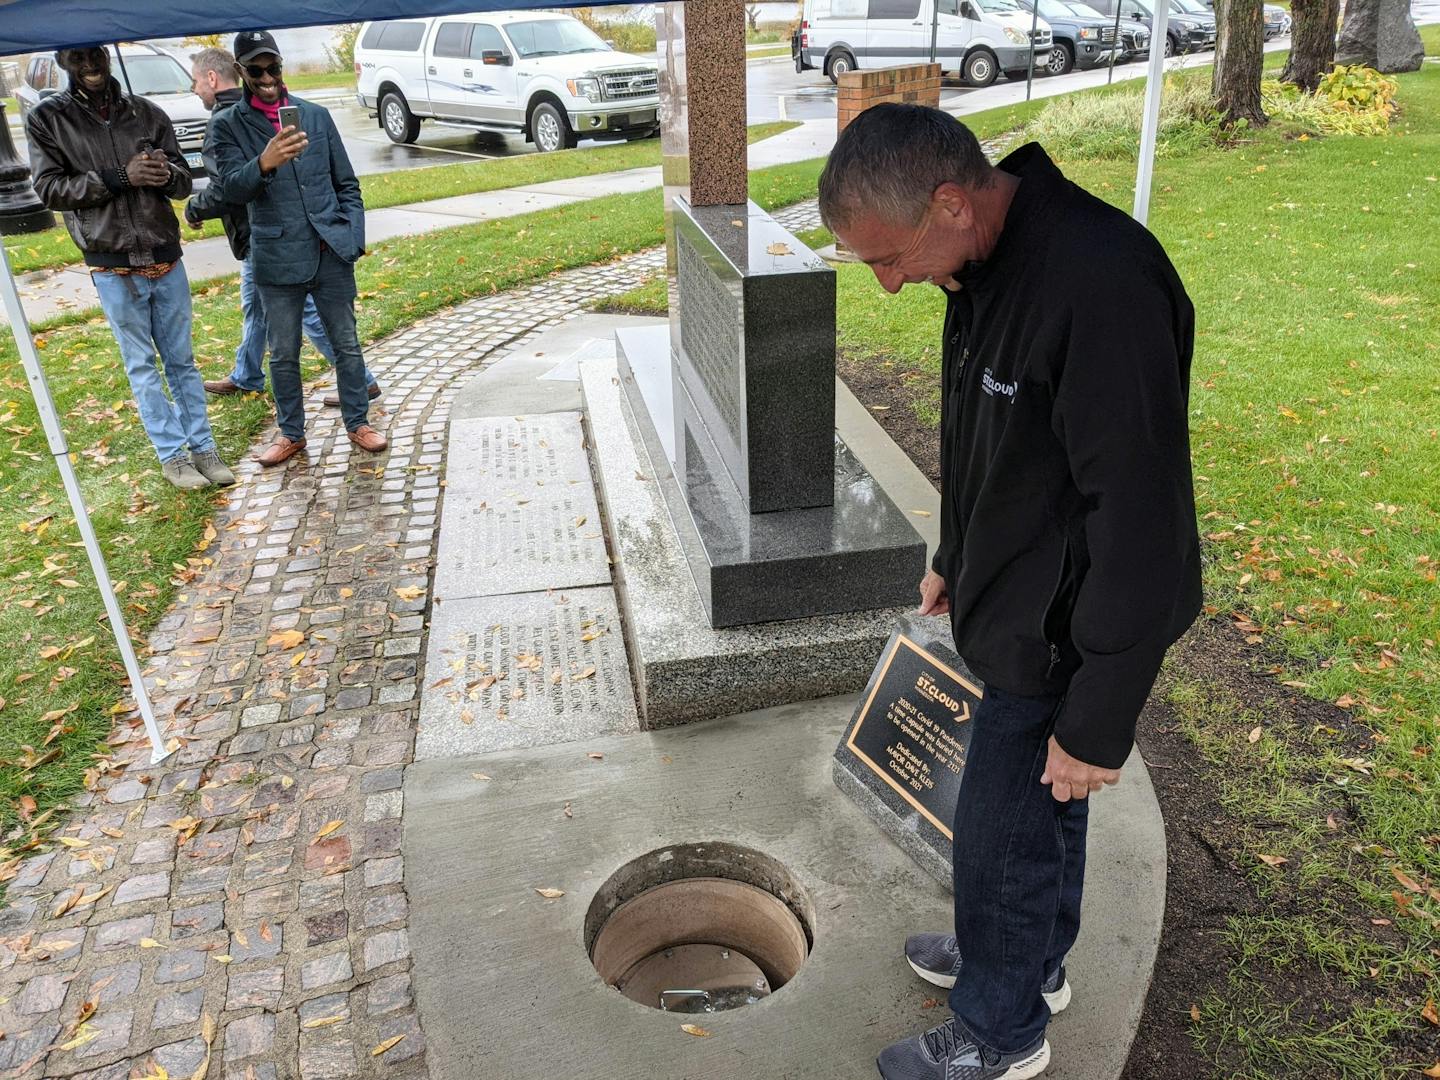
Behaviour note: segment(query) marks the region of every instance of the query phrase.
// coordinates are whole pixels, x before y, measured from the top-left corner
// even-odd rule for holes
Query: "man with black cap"
[[[69,88],[38,103],[26,122],[34,186],[48,207],[62,212],[70,235],[82,252],[119,349],[139,415],[169,483],[184,490],[235,483],[235,478],[218,454],[209,422],[201,376],[193,355],[191,294],[181,258],[179,228],[170,200],[186,196],[193,186],[170,121],[161,109],[143,97],[126,94],[111,73],[109,57],[102,47],[60,49],[55,58],[69,76]]]
[[[236,35],[233,51],[244,88],[242,101],[216,115],[207,134],[206,156],[215,162],[220,199],[248,206],[252,268],[269,327],[270,364],[279,435],[257,458],[265,466],[280,465],[305,448],[305,419],[299,360],[305,298],[311,297],[333,347],[342,416],[351,443],[369,452],[383,452],[389,441],[368,423],[368,396],[364,362],[356,332],[354,263],[364,252],[364,210],[359,186],[335,125],[327,110],[289,95],[283,81],[283,62],[273,36],[265,31],[247,31]],[[281,126],[280,110],[288,105],[297,108],[299,125]]]

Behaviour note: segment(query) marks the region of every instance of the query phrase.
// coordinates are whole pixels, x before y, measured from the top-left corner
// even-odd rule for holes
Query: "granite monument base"
[[[615,359],[582,361],[580,368],[590,440],[611,547],[612,567],[642,723],[650,729],[788,702],[861,689],[898,618],[912,608],[920,570],[914,570],[903,602],[879,609],[720,629],[712,626],[693,582],[691,569],[662,492],[663,484],[641,441],[638,423],[622,390]],[[899,468],[915,471],[901,451],[887,440],[886,448]],[[664,346],[668,330],[660,324],[647,329]]]
[[[618,374],[643,452],[641,471],[657,483],[711,626],[718,629],[781,620],[864,611],[910,604],[925,566],[925,545],[911,523],[837,434],[834,439],[833,505],[752,515],[741,499],[694,413],[690,395],[670,366],[670,336],[664,329],[617,331]],[[679,438],[685,438],[683,478],[675,468]]]

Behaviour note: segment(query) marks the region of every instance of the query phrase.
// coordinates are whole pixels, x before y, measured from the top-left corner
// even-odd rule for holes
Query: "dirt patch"
[[[1248,867],[1239,861],[1245,831],[1263,823],[1240,821],[1220,803],[1218,772],[1179,729],[1179,717],[1166,698],[1175,674],[1163,676],[1138,722],[1137,735],[1163,816],[1167,840],[1167,908],[1151,988],[1124,1075],[1127,1080],[1187,1080],[1228,1073],[1241,1062],[1210,1059],[1196,1046],[1191,1009],[1212,995],[1227,999],[1227,976],[1240,960],[1224,940],[1229,918],[1254,914],[1303,915],[1314,898],[1261,899],[1248,879]],[[1171,671],[1201,684],[1224,689],[1227,701],[1265,716],[1268,730],[1301,734],[1322,728],[1352,752],[1363,753],[1370,744],[1370,732],[1344,711],[1285,689],[1266,673],[1276,662],[1263,646],[1249,644],[1229,620],[1220,615],[1201,618],[1171,652]],[[1286,967],[1249,964],[1250,998],[1293,1009],[1286,1023],[1297,1033],[1310,1023],[1323,1028],[1343,1020],[1353,1008],[1375,1001],[1374,987],[1356,987],[1337,974],[1303,962]],[[842,356],[839,371],[853,392],[933,483],[938,481],[938,432],[917,420],[912,404],[925,386],[901,373]],[[1336,919],[1337,928],[1380,939],[1368,917],[1376,913],[1355,906]],[[1398,1059],[1418,1060],[1434,1050],[1420,1045],[1427,1034],[1417,1030],[1409,1046],[1397,1047]],[[1333,842],[1349,843],[1343,827],[1352,811],[1339,796],[1331,811],[1342,825]],[[1271,1077],[1298,1075],[1279,1062]]]

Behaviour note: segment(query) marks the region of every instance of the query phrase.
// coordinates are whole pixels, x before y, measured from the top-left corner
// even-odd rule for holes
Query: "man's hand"
[[[279,131],[269,142],[260,157],[259,164],[263,173],[272,174],[281,166],[299,156],[308,147],[308,140],[305,133],[292,126],[287,126]]]
[[[192,204],[193,200],[187,202],[182,215],[187,225],[196,230],[201,230],[204,226],[204,221],[196,216],[192,216]]]
[[[164,157],[154,158],[143,151],[131,158],[125,168],[127,180],[134,187],[162,187],[170,182],[170,163]]]
[[[944,578],[933,570],[928,569],[919,586],[921,601],[917,613],[921,615],[945,614],[950,611],[948,594]]]
[[[1053,736],[1049,739],[1047,763],[1040,783],[1051,785],[1054,800],[1066,803],[1072,799],[1083,799],[1109,785],[1117,784],[1120,779],[1120,770],[1102,768],[1084,763],[1068,754]]]

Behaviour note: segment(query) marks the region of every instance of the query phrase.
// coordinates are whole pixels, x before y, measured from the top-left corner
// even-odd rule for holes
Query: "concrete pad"
[[[577,370],[573,381],[558,377],[557,365],[582,350],[590,356],[589,347],[598,340],[611,344],[608,355],[613,357],[613,332],[625,326],[664,325],[666,320],[632,316],[595,314],[578,317],[528,339],[523,346],[494,362],[459,388],[452,406],[452,421],[478,417],[579,411],[582,403]]]
[[[577,177],[526,186],[515,190],[527,192],[544,193],[581,198],[593,198],[606,195],[633,193],[660,187],[662,182],[660,167],[647,167],[611,173]]]
[[[396,207],[366,212],[366,234],[367,246],[398,237],[422,234],[463,224],[451,215],[432,208],[432,203],[415,204],[414,208]]]
[[[856,705],[853,696],[795,705],[664,731],[456,760],[422,762],[407,769],[404,849],[417,1000],[428,1042],[427,1066],[435,1079],[600,1080],[639,1077],[700,1080],[874,1080],[874,1055],[887,1044],[942,1021],[941,992],[913,975],[900,950],[906,933],[950,926],[952,909],[945,893],[830,782],[830,757]],[[630,859],[665,845],[718,840],[754,848],[784,863],[806,889],[817,913],[813,953],[793,981],[759,1004],[728,1012],[691,1018],[645,1008],[603,984],[587,959],[581,930],[587,907],[606,878]],[[1085,927],[1068,963],[1074,1001],[1050,1026],[1053,1080],[1112,1080],[1120,1075],[1144,1001],[1163,913],[1165,853],[1159,814],[1142,768],[1096,799],[1092,817]],[[692,1019],[714,1034],[710,1039],[687,1036],[679,1026]],[[539,897],[537,887],[564,890],[558,900]]]
[[[485,220],[516,215],[568,204],[583,199],[584,195],[559,195],[520,189],[503,189],[492,191],[450,197],[413,205],[423,208],[426,213],[451,218],[447,225],[461,224],[452,218],[458,217],[473,221]]]

